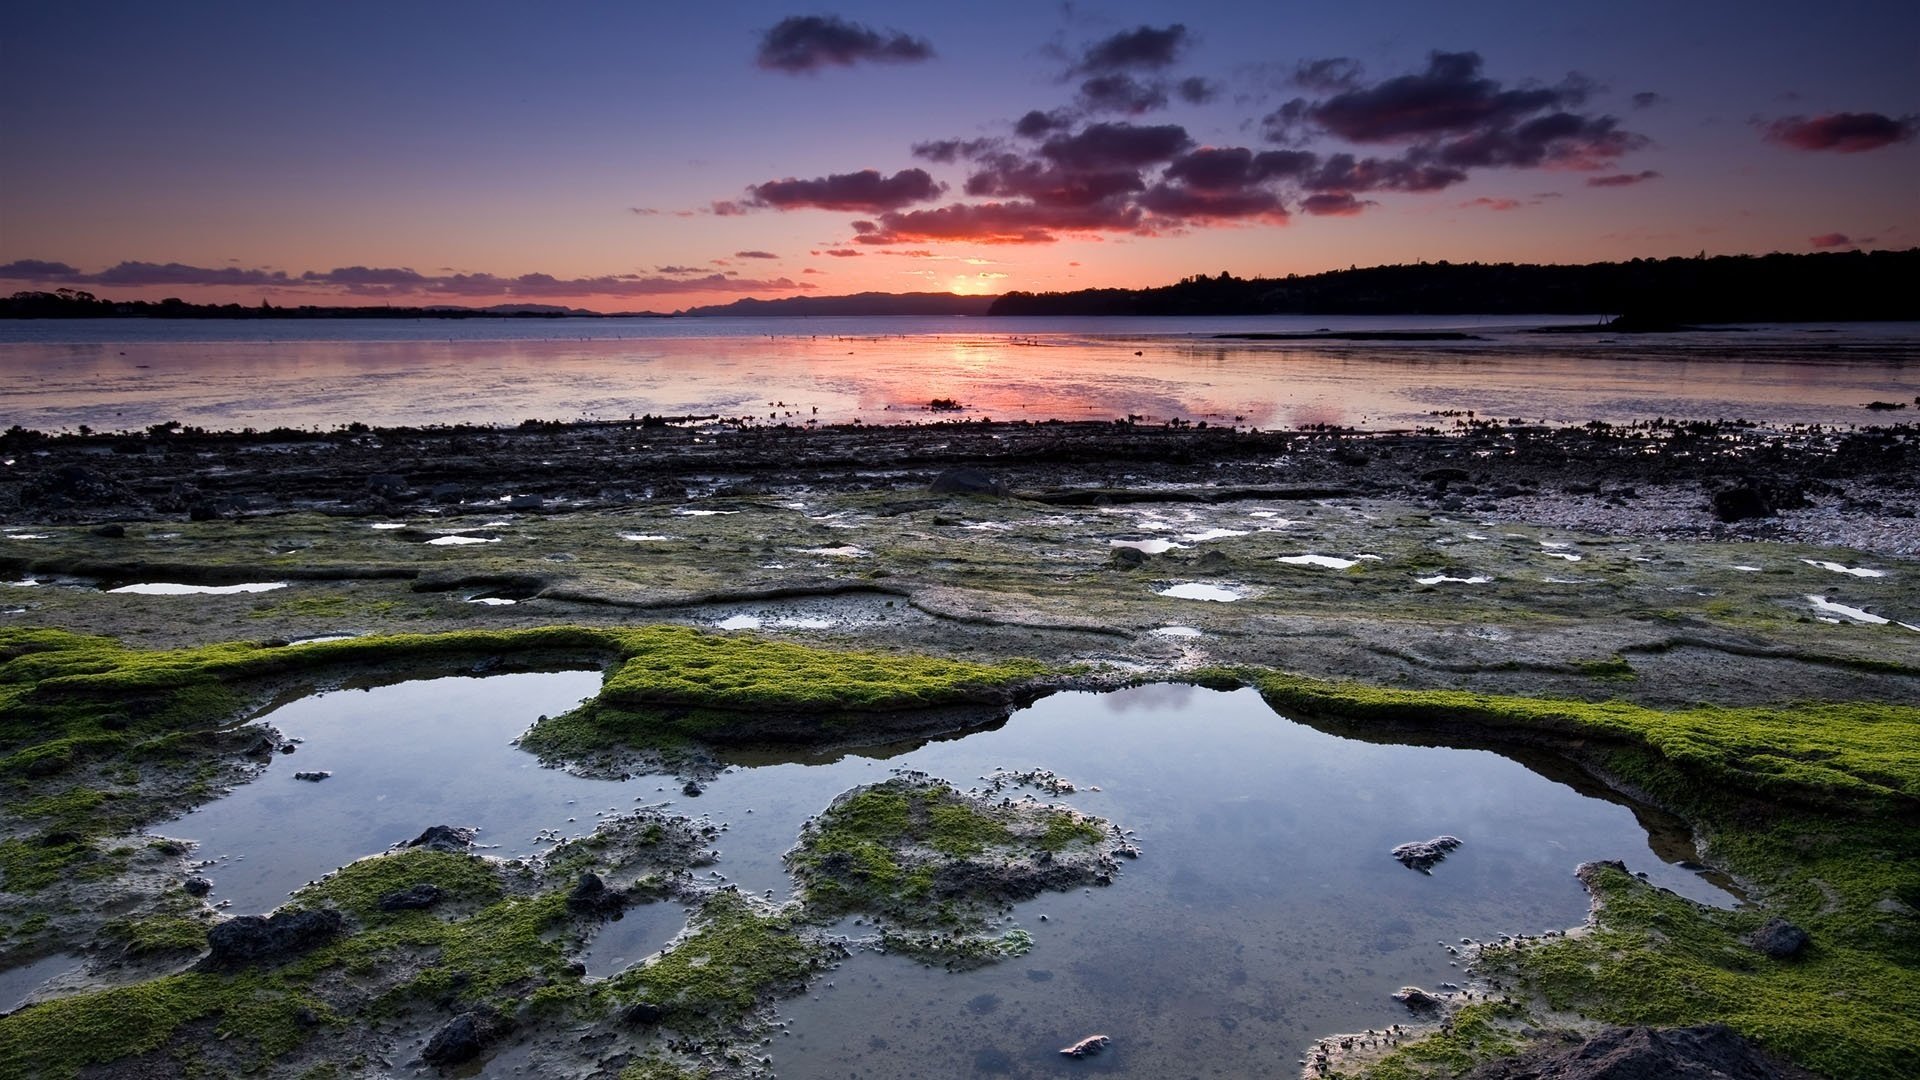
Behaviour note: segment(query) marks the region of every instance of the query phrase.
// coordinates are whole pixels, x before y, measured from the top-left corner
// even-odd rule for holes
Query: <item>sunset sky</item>
[[[1920,246],[1920,6],[1909,2],[1366,3],[792,4],[92,3],[15,5],[0,44],[0,292],[70,286],[108,297],[251,303],[558,303],[604,310],[671,310],[743,297],[937,289],[973,293],[1162,284],[1195,272],[1274,275],[1416,260],[1578,262],[1629,257]]]

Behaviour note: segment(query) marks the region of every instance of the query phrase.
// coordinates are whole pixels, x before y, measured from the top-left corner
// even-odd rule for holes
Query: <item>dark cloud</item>
[[[937,198],[947,187],[937,182],[924,170],[915,168],[900,171],[889,178],[872,169],[805,180],[790,177],[753,186],[748,189],[754,203],[783,210],[805,208],[871,213],[896,209]]]
[[[1185,130],[1177,125],[1139,126],[1122,123],[1092,124],[1075,135],[1054,137],[1042,144],[1038,153],[1065,168],[1084,171],[1138,168],[1170,160],[1192,143]]]
[[[745,259],[775,260],[781,258],[777,254],[761,250],[745,250],[735,252],[733,257]]]
[[[800,272],[804,275],[820,275],[824,273],[823,271],[809,267],[804,269]]]
[[[1833,248],[1854,246],[1854,242],[1847,234],[1835,232],[1811,237],[1808,243],[1815,248]]]
[[[1014,155],[1004,155],[969,177],[965,186],[966,194],[977,197],[1024,198],[1043,206],[1085,207],[1144,189],[1145,183],[1137,169],[1123,168],[1099,169],[1072,169],[1045,162],[1022,159]]]
[[[1073,125],[1071,116],[1060,110],[1045,112],[1038,110],[1030,110],[1015,123],[1015,133],[1022,137],[1032,139],[1040,138],[1053,132],[1067,130]]]
[[[1624,173],[1591,177],[1586,180],[1587,187],[1621,187],[1630,186],[1660,178],[1662,174],[1654,170],[1645,170],[1638,173]]]
[[[1461,203],[1461,208],[1483,208],[1494,211],[1509,211],[1521,208],[1525,204],[1520,200],[1509,198],[1496,198],[1483,196]]]
[[[914,144],[911,148],[911,154],[915,157],[941,164],[950,164],[962,159],[971,159],[991,153],[1001,148],[1003,140],[992,138],[980,138],[971,140],[954,139],[934,140]]]
[[[928,60],[935,54],[929,41],[897,31],[882,32],[834,16],[795,16],[784,19],[763,34],[755,60],[761,68],[794,74],[815,72],[831,65],[850,66],[861,61],[884,62],[914,62]]]
[[[1320,159],[1310,152],[1289,150],[1254,152],[1246,148],[1201,148],[1176,158],[1164,171],[1164,178],[1201,191],[1225,191],[1238,190],[1279,178],[1295,178],[1307,175],[1315,169]]]
[[[883,214],[878,222],[855,222],[857,243],[883,245],[920,241],[969,241],[979,243],[1028,244],[1055,242],[1061,233],[1138,232],[1145,215],[1136,207],[1107,202],[1081,207],[1045,207],[1025,202],[990,202],[977,204],[954,204],[942,208]]]
[[[865,253],[852,249],[837,248],[835,249],[827,249],[821,253],[831,257],[840,258],[861,257]]]
[[[1363,70],[1359,61],[1346,56],[1299,62],[1289,80],[1295,86],[1316,92],[1329,93],[1356,89],[1360,84]]]
[[[1172,64],[1188,42],[1187,31],[1183,24],[1175,24],[1159,29],[1144,25],[1131,30],[1117,33],[1087,47],[1072,70],[1078,74],[1095,74],[1134,69],[1158,70]]]
[[[729,200],[718,200],[711,203],[708,211],[716,216],[739,216],[748,213],[747,208],[737,201]]]
[[[1182,79],[1176,85],[1175,89],[1181,99],[1189,104],[1198,105],[1209,103],[1220,95],[1220,86],[1202,77],[1195,76]]]
[[[1356,199],[1351,193],[1341,192],[1337,193],[1321,193],[1310,196],[1302,202],[1301,208],[1304,212],[1318,216],[1350,216],[1360,214],[1366,206],[1373,205],[1370,201]]]
[[[654,216],[660,213],[659,209],[640,207],[628,207],[629,211],[634,214],[640,216]]]
[[[1426,72],[1392,78],[1370,86],[1358,86],[1308,106],[1304,115],[1319,127],[1350,142],[1365,143],[1415,140],[1507,126],[1541,111],[1582,104],[1585,97],[1585,85],[1573,80],[1557,88],[1539,87],[1505,90],[1499,82],[1481,76],[1482,58],[1475,52],[1435,52],[1430,54]]]
[[[1585,117],[1563,111],[1538,116],[1512,127],[1497,127],[1472,133],[1440,145],[1437,156],[1444,164],[1457,167],[1499,167],[1530,168],[1548,165],[1580,169],[1600,168],[1622,155],[1647,145],[1645,137],[1620,130],[1612,117]]]
[[[1634,109],[1646,109],[1665,104],[1670,100],[1660,93],[1647,91],[1633,94],[1631,100]]]
[[[1467,180],[1464,170],[1428,163],[1418,154],[1392,159],[1369,158],[1357,159],[1354,155],[1342,153],[1326,157],[1312,173],[1302,178],[1302,187],[1319,192],[1360,192],[1382,190],[1413,192],[1437,191]]]
[[[1289,216],[1280,196],[1270,190],[1260,189],[1228,190],[1205,190],[1179,185],[1157,184],[1145,192],[1138,201],[1139,205],[1159,216],[1184,222],[1217,222],[1239,220],[1257,220],[1269,223],[1284,223]]]
[[[0,280],[26,280],[42,282],[53,282],[81,276],[81,271],[65,263],[31,259],[23,259],[0,265]]]
[[[1156,80],[1143,83],[1126,74],[1115,72],[1090,78],[1081,84],[1077,100],[1085,111],[1091,113],[1120,113],[1136,115],[1166,107],[1169,100],[1166,83]]]
[[[712,273],[697,277],[669,276],[663,272],[698,273],[687,268],[664,268],[654,276],[630,274],[568,279],[537,273],[509,277],[483,273],[459,273],[428,276],[411,269],[353,266],[298,273],[229,267],[209,268],[177,263],[123,262],[97,273],[83,273],[66,264],[24,260],[0,266],[0,279],[111,287],[261,287],[279,290],[322,290],[364,297],[473,298],[481,297],[558,298],[590,296],[631,297],[703,292],[773,292],[812,288],[787,278],[747,279]]]
[[[700,273],[705,272],[700,268],[672,265],[656,266],[654,273],[662,275],[679,275]]]
[[[1895,118],[1877,113],[1834,113],[1814,117],[1792,116],[1773,121],[1765,130],[1765,138],[1780,145],[1804,151],[1831,151],[1841,153],[1865,152],[1913,139],[1920,130],[1920,117],[1910,116]]]

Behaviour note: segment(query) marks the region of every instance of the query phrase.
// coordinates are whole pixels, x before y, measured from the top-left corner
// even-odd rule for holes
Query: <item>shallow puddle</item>
[[[1846,617],[1855,621],[1872,625],[1884,625],[1890,622],[1887,618],[1868,612],[1863,609],[1831,601],[1823,596],[1809,594],[1806,598],[1816,610]]]
[[[265,717],[301,746],[232,794],[153,831],[198,840],[216,891],[236,913],[267,910],[304,882],[440,824],[477,826],[490,855],[520,856],[592,830],[597,818],[660,802],[725,824],[714,871],[747,892],[785,897],[792,887],[779,856],[794,844],[799,825],[848,788],[915,768],[969,787],[998,769],[1050,768],[1079,786],[1062,800],[1134,831],[1146,853],[1110,888],[1044,896],[1017,906],[1009,922],[1033,934],[1033,952],[966,975],[924,968],[902,958],[861,952],[799,999],[781,1004],[793,1031],[770,1048],[782,1078],[923,1076],[936,1061],[944,1074],[1051,1075],[1070,1066],[1136,1076],[1217,1075],[1286,1075],[1314,1036],[1406,1020],[1388,994],[1401,985],[1459,978],[1442,942],[1577,926],[1588,904],[1571,871],[1583,859],[1616,858],[1683,894],[1725,905],[1731,898],[1674,862],[1697,855],[1624,804],[1592,797],[1494,752],[1371,743],[1340,737],[1277,716],[1256,693],[1160,684],[1111,693],[1058,693],[992,728],[941,741],[880,746],[864,754],[743,754],[695,800],[662,776],[600,782],[545,768],[510,743],[538,714],[561,711],[598,688],[597,671],[431,680],[303,698]],[[675,904],[642,906],[597,930],[584,958],[592,974],[609,973],[660,948],[684,921]],[[1395,845],[1447,832],[1465,843],[1428,876],[1405,869],[1388,854]],[[1101,1058],[1069,1063],[1056,1050],[1095,1031],[1115,1039]],[[295,770],[329,770],[321,783],[293,780]]]
[[[498,538],[463,535],[444,535],[425,541],[428,546],[465,546],[499,542]]]
[[[229,595],[267,592],[288,587],[289,582],[262,582],[225,585],[201,585],[157,582],[153,583],[138,583],[107,589],[108,593],[147,595]]]
[[[1116,548],[1132,548],[1148,555],[1158,555],[1184,546],[1169,540],[1154,538],[1141,540],[1109,540],[1109,546]]]
[[[1810,559],[1800,560],[1808,565],[1845,575],[1864,578],[1880,578],[1889,576],[1889,571],[1862,567],[1849,567],[1836,562]]]
[[[638,905],[625,910],[619,918],[605,922],[596,930],[578,957],[590,977],[609,977],[657,952],[684,928],[687,920],[687,909],[671,902],[661,901]]]
[[[1331,569],[1348,569],[1358,564],[1359,559],[1348,559],[1316,554],[1302,554],[1298,555],[1279,557],[1277,561],[1288,565],[1309,566]]]
[[[85,965],[85,959],[77,955],[61,953],[50,955],[21,966],[0,971],[0,1015],[13,1011],[23,1004],[51,980],[80,970]]]
[[[1204,583],[1186,582],[1171,585],[1156,591],[1158,595],[1181,599],[1218,602],[1231,602],[1243,599],[1242,594],[1232,589]]]
[[[1475,584],[1483,584],[1490,583],[1495,579],[1485,575],[1474,575],[1467,577],[1456,577],[1442,574],[1416,578],[1417,583],[1426,586],[1431,586],[1446,583]]]

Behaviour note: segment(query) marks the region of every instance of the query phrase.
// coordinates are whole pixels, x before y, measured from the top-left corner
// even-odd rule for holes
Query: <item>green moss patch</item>
[[[1118,846],[1108,824],[1068,808],[1026,800],[1001,804],[923,776],[912,774],[845,793],[803,830],[799,845],[787,856],[809,906],[823,913],[870,912],[909,928],[978,928],[988,907],[1049,891],[1110,882],[1117,868],[1111,848]]]
[[[645,1001],[667,1009],[675,1025],[735,1022],[775,995],[796,991],[830,960],[835,951],[806,936],[792,912],[767,911],[734,891],[714,893],[692,917],[690,933],[644,966],[633,967],[608,981],[604,994],[616,1005]]]

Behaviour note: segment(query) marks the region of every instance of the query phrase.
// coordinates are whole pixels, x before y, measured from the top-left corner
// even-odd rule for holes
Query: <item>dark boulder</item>
[[[645,1001],[629,1004],[619,1012],[619,1019],[625,1024],[633,1026],[657,1024],[667,1016],[667,1010],[660,1005]]]
[[[1391,852],[1392,856],[1408,867],[1431,875],[1431,868],[1445,859],[1450,852],[1461,845],[1462,841],[1450,835],[1440,835],[1429,840],[1398,845]]]
[[[183,890],[191,896],[200,897],[206,896],[211,892],[213,885],[211,880],[203,876],[195,876],[187,877],[182,884]]]
[[[1582,1041],[1576,1036],[1543,1039],[1518,1055],[1489,1061],[1464,1074],[1463,1080],[1812,1080],[1813,1074],[1774,1059],[1722,1024],[1673,1029],[1621,1028],[1605,1030]]]
[[[420,835],[402,846],[409,847],[424,847],[433,851],[458,854],[467,853],[476,835],[475,829],[437,825],[428,828]]]
[[[955,494],[1005,496],[1009,492],[1002,483],[983,470],[970,467],[957,467],[945,470],[938,474],[932,482],[930,489],[933,494]]]
[[[329,909],[279,913],[268,916],[241,916],[216,925],[208,931],[209,954],[200,964],[205,970],[231,970],[252,965],[281,963],[327,942],[341,932],[344,922],[340,912]]]
[[[90,530],[90,534],[96,537],[111,539],[120,539],[126,536],[125,526],[115,523],[108,523],[96,526]]]
[[[473,1010],[456,1016],[432,1035],[422,1052],[422,1059],[428,1064],[438,1066],[452,1066],[464,1064],[480,1056],[487,1046],[497,1041],[511,1030],[511,1021],[490,1006],[483,1005]]]
[[[609,914],[618,912],[624,908],[626,900],[622,894],[607,887],[603,879],[591,871],[581,873],[567,899],[567,907],[576,912],[594,914]]]
[[[1775,959],[1785,959],[1797,956],[1812,940],[1804,929],[1777,917],[1770,920],[1752,934],[1751,944],[1758,951]]]
[[[1415,1012],[1428,1012],[1441,1008],[1445,1002],[1442,998],[1417,986],[1407,986],[1402,988],[1390,996]]]
[[[1142,566],[1149,560],[1149,556],[1138,548],[1130,547],[1116,547],[1110,554],[1108,562],[1110,566],[1116,569],[1129,570]]]
[[[390,912],[427,909],[443,900],[446,892],[433,883],[419,883],[381,896],[378,902],[380,910]]]

